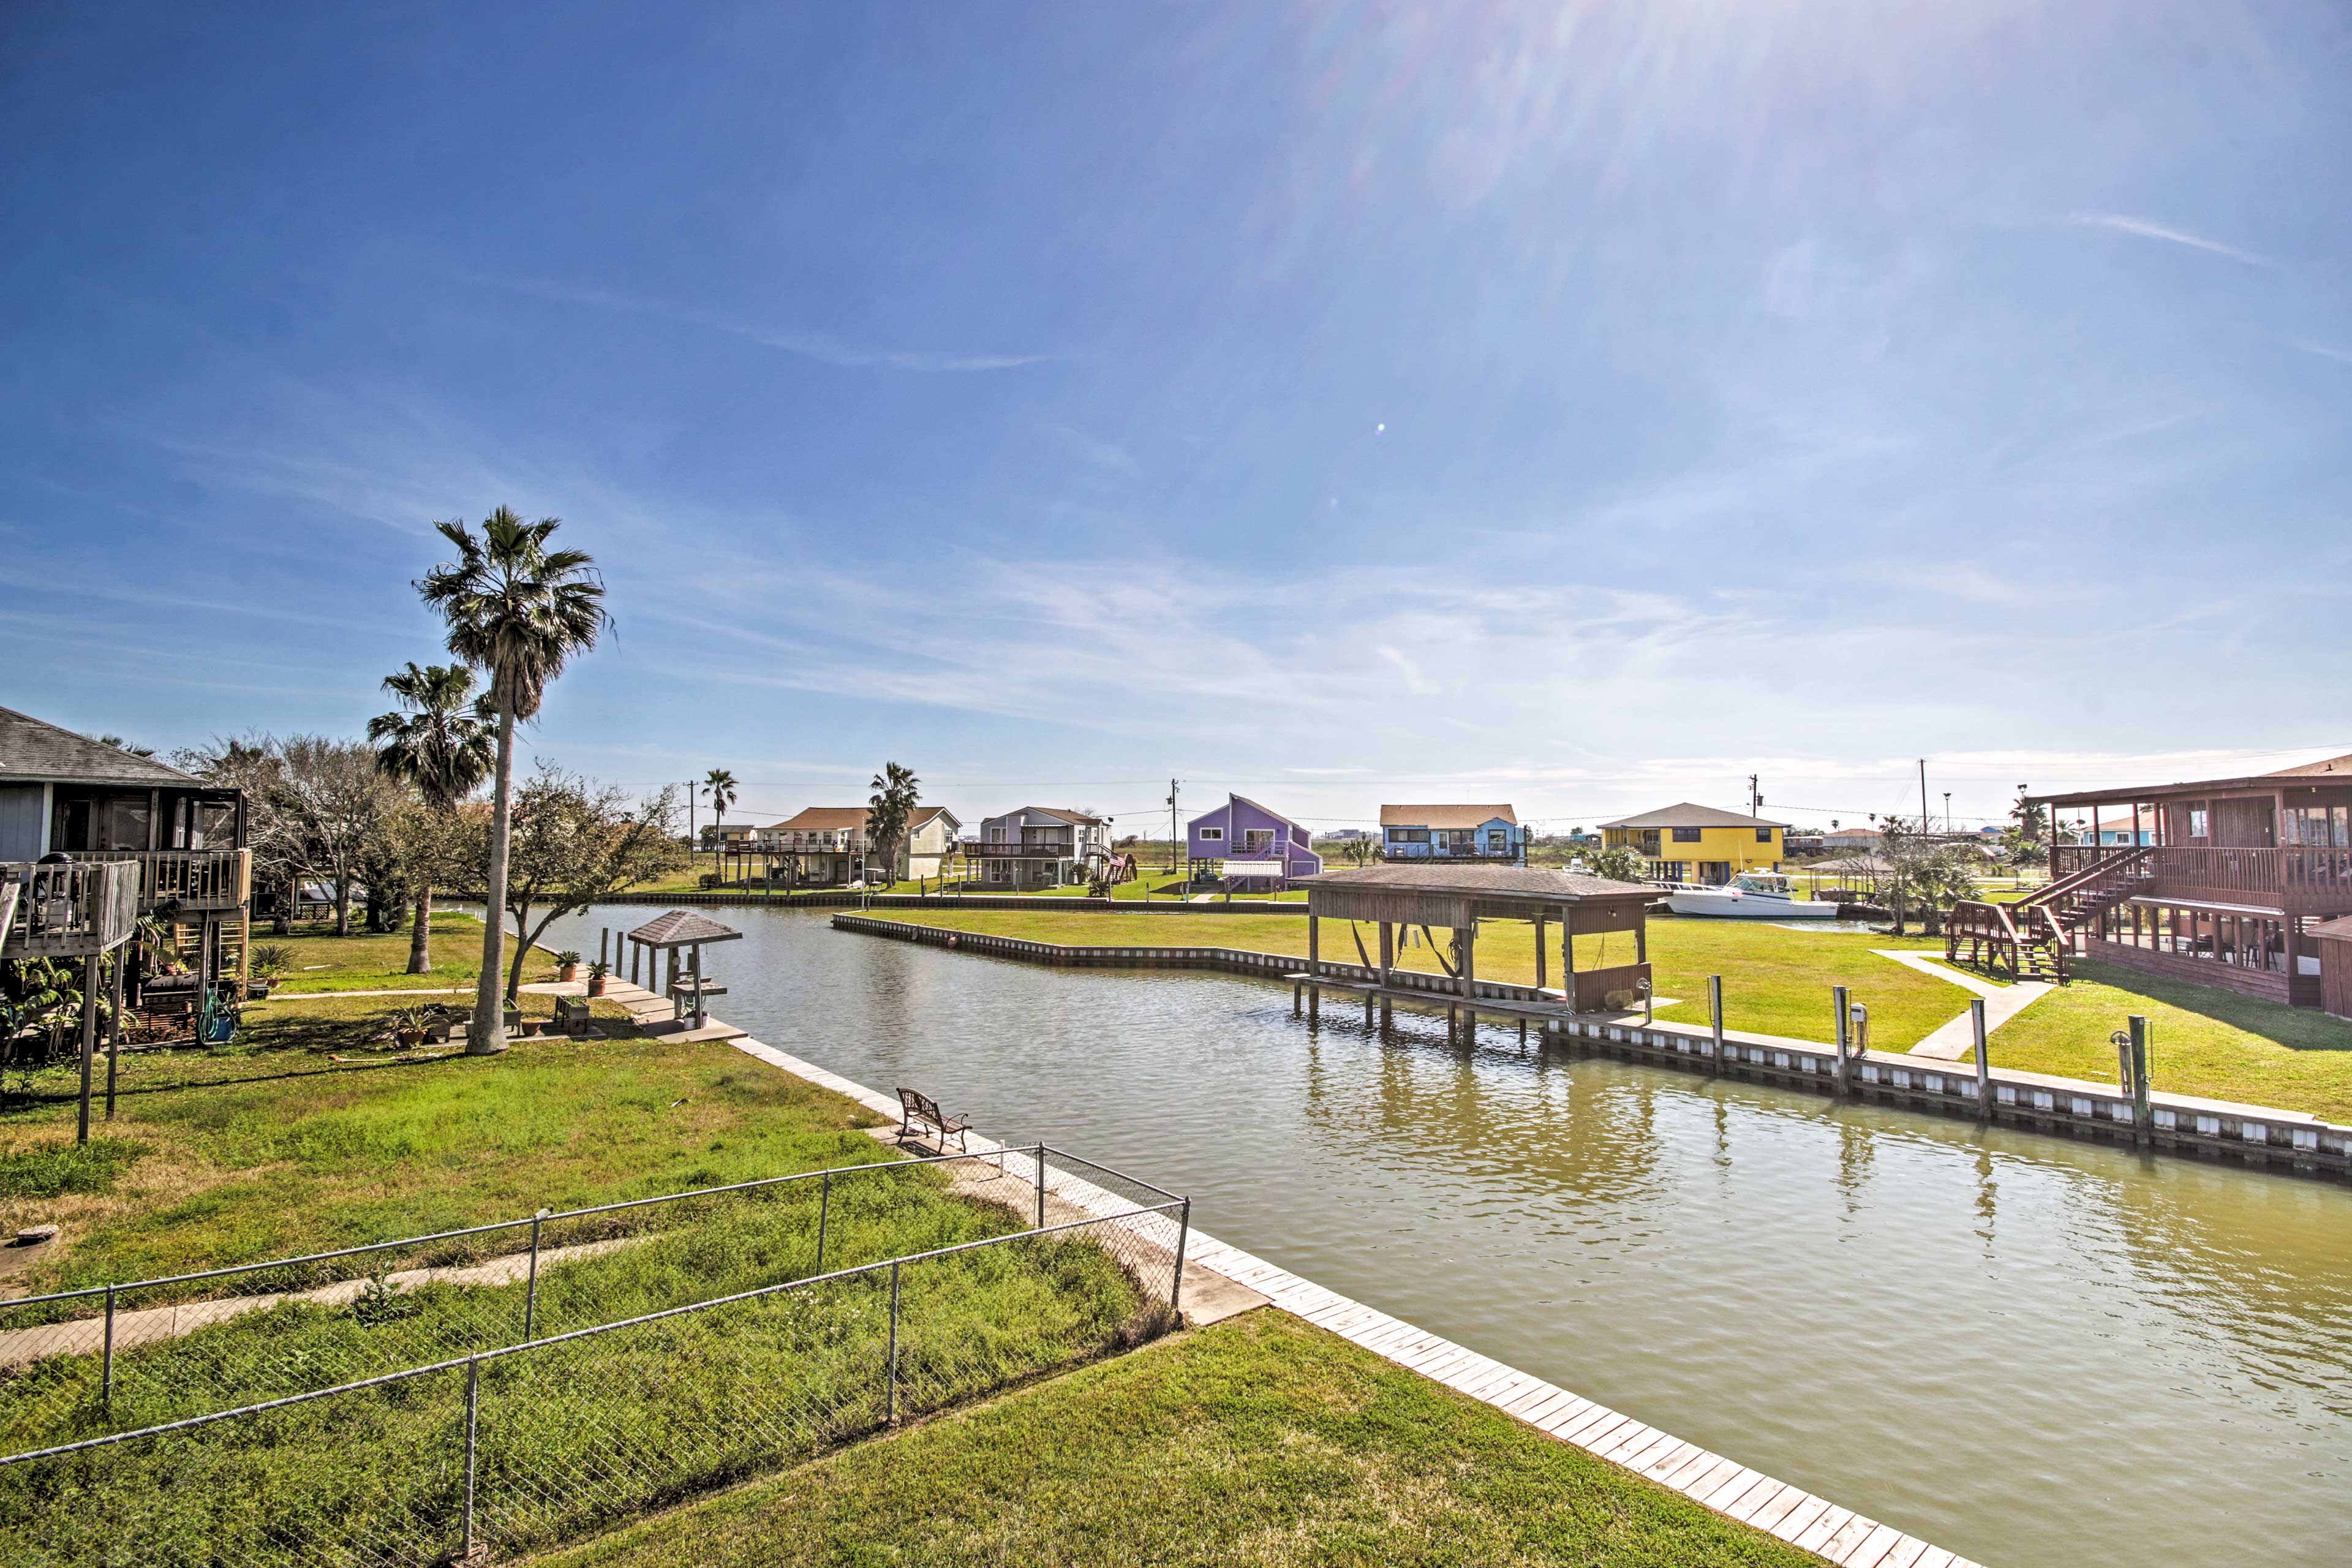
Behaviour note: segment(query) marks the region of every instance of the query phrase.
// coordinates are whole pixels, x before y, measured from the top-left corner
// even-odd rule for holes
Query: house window
[[[1769,827],[1760,827],[1756,830],[1756,841],[1760,844],[1765,844],[1769,845],[1771,841],[1772,830]]]
[[[1430,841],[1429,830],[1422,828],[1391,829],[1391,837],[1395,843],[1427,845]]]
[[[1490,851],[1498,853],[1507,851],[1508,843],[1507,832],[1499,830],[1489,832],[1488,838]]]
[[[1223,827],[1203,827],[1198,830],[1198,836],[1202,842],[1221,842],[1224,837]]]
[[[2193,805],[2189,811],[2189,836],[2193,838],[2209,838],[2209,819],[2207,808]]]
[[[1244,832],[1244,850],[1250,852],[1261,852],[1270,849],[1274,841],[1274,833],[1267,829],[1248,829]]]
[[[1702,829],[1696,827],[1678,827],[1671,828],[1672,841],[1677,843],[1699,843],[1702,839]]]

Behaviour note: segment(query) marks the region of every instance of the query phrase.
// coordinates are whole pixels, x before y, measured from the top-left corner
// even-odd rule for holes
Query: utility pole
[[[1171,809],[1170,871],[1172,877],[1178,869],[1178,800],[1181,785],[1178,780],[1171,778],[1170,792],[1167,802]]]
[[[1760,816],[1761,797],[1759,786],[1759,779],[1758,774],[1751,773],[1749,780],[1750,816]]]
[[[1955,831],[1949,803],[1951,796],[1951,791],[1942,792],[1946,808],[1946,831],[1948,835]]]
[[[1919,769],[1921,808],[1921,830],[1923,834],[1929,830],[1928,803],[1927,784],[1925,771],[1925,760],[1921,757],[1918,763]]]

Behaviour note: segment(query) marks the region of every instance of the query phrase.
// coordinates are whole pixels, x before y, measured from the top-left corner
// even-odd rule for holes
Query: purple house
[[[1320,858],[1309,847],[1310,835],[1306,826],[1244,797],[1230,794],[1226,805],[1191,820],[1188,830],[1188,854],[1196,868],[1206,862],[1221,863],[1220,874],[1229,880],[1268,881],[1278,884],[1318,874],[1323,868]]]

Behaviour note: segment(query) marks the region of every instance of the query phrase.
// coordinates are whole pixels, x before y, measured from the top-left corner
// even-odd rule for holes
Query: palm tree
[[[919,779],[908,769],[895,763],[887,763],[883,773],[873,777],[866,831],[869,848],[880,853],[886,881],[896,880],[896,848],[906,835],[913,810],[919,802]]]
[[[438,564],[415,584],[425,604],[442,615],[448,626],[447,647],[457,659],[489,675],[488,700],[498,713],[484,952],[468,1054],[490,1054],[505,1048],[499,987],[511,816],[513,743],[515,723],[536,716],[548,686],[610,626],[602,580],[585,552],[547,548],[560,520],[550,517],[530,524],[503,506],[485,520],[478,538],[463,521],[436,521],[436,528],[457,550],[457,560]]]
[[[383,681],[383,689],[398,700],[401,710],[371,719],[366,731],[381,772],[414,788],[436,817],[445,819],[488,777],[495,760],[495,715],[486,698],[476,699],[473,673],[462,666],[419,666],[413,661]],[[433,886],[429,870],[420,878],[415,896],[415,924],[407,973],[430,973],[429,927]]]
[[[724,768],[713,768],[706,774],[703,784],[711,799],[713,816],[712,835],[715,850],[723,848],[723,836],[719,830],[725,820],[727,809],[737,800],[737,780],[730,771]]]

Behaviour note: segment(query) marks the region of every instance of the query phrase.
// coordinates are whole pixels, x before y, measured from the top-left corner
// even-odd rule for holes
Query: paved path
[[[1988,1036],[2055,988],[2048,983],[2021,981],[2011,985],[1995,984],[1966,972],[1933,962],[1927,955],[1916,951],[1871,950],[1878,955],[1976,994],[1984,998]],[[1922,1039],[1907,1054],[1944,1060],[1962,1060],[1971,1057],[1974,1041],[1972,1011],[1965,1011]]]
[[[1195,1229],[1191,1234],[1184,1288],[1188,1303],[1193,1300],[1195,1269],[1250,1292],[1388,1360],[1514,1416],[1553,1436],[1674,1489],[1719,1514],[1745,1522],[1846,1568],[1976,1568],[1966,1559],[1683,1440],[1300,1278]],[[747,1037],[733,1042],[738,1049],[896,1119],[898,1102],[829,1070]],[[1096,1189],[1065,1173],[1050,1172],[1048,1195],[1076,1204]]]

